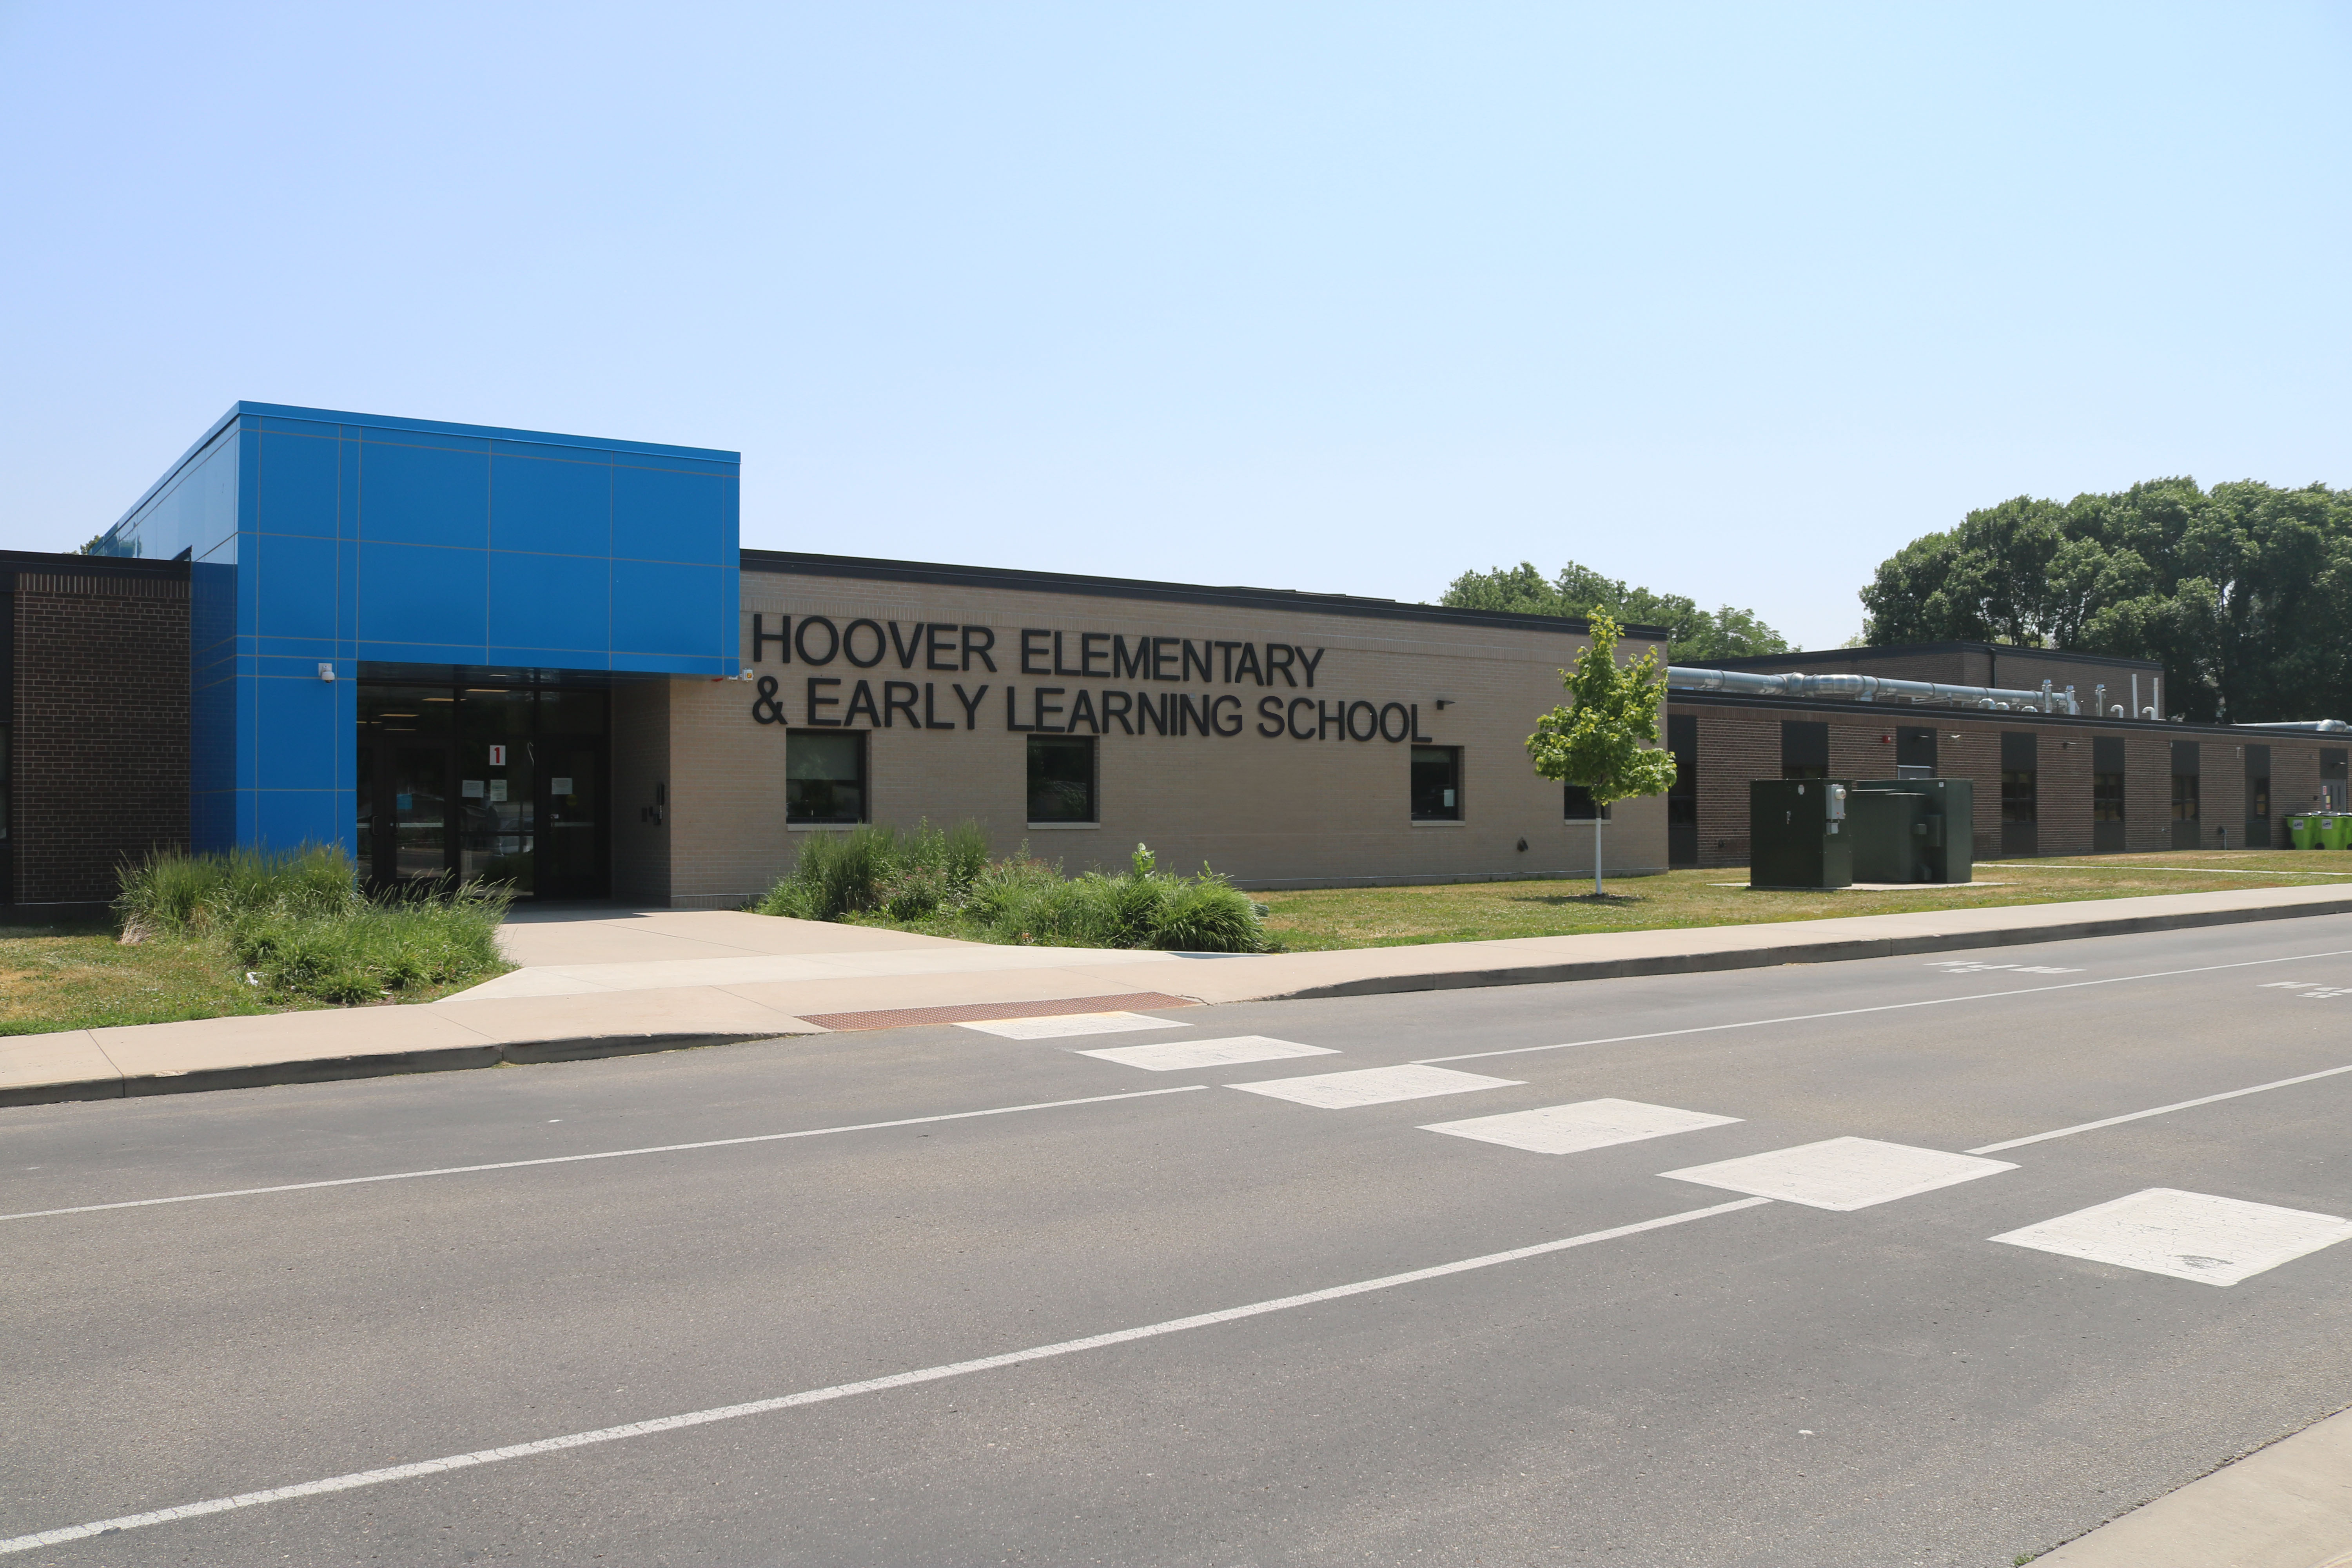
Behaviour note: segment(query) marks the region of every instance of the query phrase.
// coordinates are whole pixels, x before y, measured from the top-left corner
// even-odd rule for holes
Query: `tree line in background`
[[[2352,717],[2352,492],[2316,484],[2289,490],[2250,479],[2202,489],[2190,478],[2152,479],[2116,493],[2080,495],[2064,504],[2023,496],[1969,513],[1957,528],[1919,537],[1882,563],[1860,596],[1868,614],[1863,642],[1870,646],[1945,641],[1990,642],[2158,660],[2165,668],[2167,708],[2191,721],[2225,722]],[[1581,617],[1601,611],[1621,622],[1665,626],[1672,662],[1686,664],[1790,651],[1788,643],[1748,609],[1700,610],[1691,598],[1635,588],[1571,561],[1549,580],[1532,564],[1463,574],[1442,596],[1444,605]]]
[[[1864,640],[1871,645],[1949,640],[1998,642],[2160,660],[2167,672],[2167,708],[2194,721],[2240,722],[2352,716],[2352,493],[2316,484],[2292,490],[2248,480],[2201,489],[2191,478],[2153,479],[2116,493],[2080,495],[2064,504],[2023,496],[1971,512],[1954,529],[1920,537],[1882,563],[1861,596],[1868,614]]]
[[[1788,642],[1749,610],[1724,606],[1713,612],[1702,610],[1691,598],[1632,586],[1571,561],[1552,579],[1546,579],[1532,563],[1464,574],[1449,586],[1439,603],[1453,607],[1581,617],[1602,612],[1618,623],[1661,626],[1669,632],[1668,660],[1684,664],[1790,651]]]

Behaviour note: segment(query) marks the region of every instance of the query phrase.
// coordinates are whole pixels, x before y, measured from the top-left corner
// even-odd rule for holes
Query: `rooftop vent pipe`
[[[2081,710],[2072,687],[2063,691],[1983,688],[1895,679],[1853,674],[1759,673],[1675,666],[1668,668],[1668,684],[1672,688],[1757,696],[1849,699],[1860,702],[1905,698],[1916,703],[1942,702],[1970,705],[1995,710],[2025,710],[2077,716]]]
[[[2313,721],[2270,721],[2237,724],[2232,727],[2246,728],[2257,728],[2335,733],[2352,731],[2352,725],[2334,718]]]

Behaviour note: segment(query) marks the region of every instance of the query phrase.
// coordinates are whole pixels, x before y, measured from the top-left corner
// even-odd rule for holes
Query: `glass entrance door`
[[[553,898],[601,897],[605,889],[606,816],[603,808],[604,746],[602,741],[557,736],[540,742],[545,782],[544,839],[540,859],[542,896]]]
[[[403,882],[438,878],[448,871],[447,783],[450,763],[446,744],[404,744],[392,748],[380,801],[377,842],[386,847],[388,862],[378,873],[383,879]]]
[[[459,874],[462,879],[505,882],[521,898],[537,892],[537,807],[532,742],[537,694],[530,689],[467,688],[461,694],[457,711],[459,781],[457,805]]]
[[[520,897],[601,898],[607,889],[606,693],[595,689],[404,687],[368,682],[361,689],[355,857],[362,880],[376,887],[441,877],[505,883]]]

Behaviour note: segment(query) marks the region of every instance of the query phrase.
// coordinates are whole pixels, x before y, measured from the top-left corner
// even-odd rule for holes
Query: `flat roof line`
[[[1287,609],[1371,618],[1412,620],[1583,635],[1591,629],[1584,618],[1459,608],[1303,590],[1180,584],[1016,569],[909,562],[816,553],[744,549],[740,567],[746,573],[835,577],[1013,591],[1024,591],[1267,609]],[[1670,634],[1662,627],[1630,623],[1622,628],[1627,636],[1664,643]]]
[[[184,560],[85,555],[77,551],[54,552],[0,550],[0,571],[28,571],[100,575],[188,579],[191,563]]]
[[[131,518],[242,416],[274,417],[427,433],[723,461],[740,465],[740,452],[502,427],[487,426],[239,400],[219,417],[128,507],[108,531]]]

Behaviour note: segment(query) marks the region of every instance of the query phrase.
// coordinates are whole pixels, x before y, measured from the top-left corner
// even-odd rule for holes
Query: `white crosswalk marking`
[[[1421,1130],[1486,1142],[1540,1153],[1571,1153],[1737,1122],[1739,1119],[1615,1099],[1600,1100],[1427,1125]]]
[[[1742,1158],[1662,1173],[1664,1176],[1839,1212],[1848,1212],[2017,1168],[2010,1163],[1861,1138],[1842,1137]]]
[[[1180,1022],[1150,1017],[1127,1012],[1107,1012],[992,1020],[961,1022],[957,1026],[1013,1039],[1037,1039],[1065,1037],[1097,1034],[1192,1026]]]
[[[1992,1241],[2218,1286],[2227,1286],[2352,1237],[2352,1219],[2174,1189],[2154,1188],[1992,1237]]]
[[[1346,1109],[1503,1087],[1516,1087],[1519,1082],[1446,1068],[1415,1065],[1391,1067],[1231,1085],[1227,1087],[1322,1109]]]
[[[1076,1054],[1152,1071],[1164,1071],[1226,1066],[1322,1054],[1339,1054],[1332,1048],[1294,1043],[1265,1037],[1246,1036],[1208,1040],[1167,1040],[1135,1046],[1083,1050]]]

